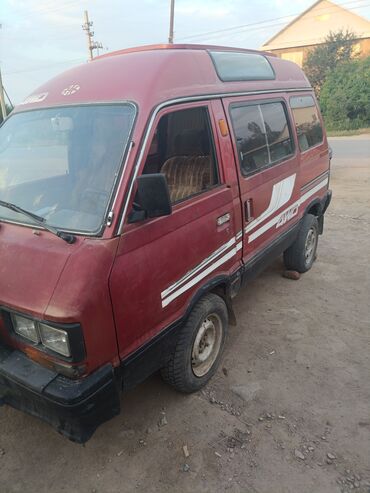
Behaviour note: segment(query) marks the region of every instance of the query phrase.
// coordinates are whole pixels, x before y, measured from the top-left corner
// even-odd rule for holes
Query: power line
[[[255,26],[278,20],[288,20],[292,17],[302,14],[302,12],[299,13],[291,14],[285,16],[263,20],[263,21],[256,22],[234,26],[228,28],[185,36],[178,38],[180,40],[203,38],[209,35],[222,33],[230,31],[235,31],[241,29],[241,33],[245,27],[246,28]],[[62,5],[52,9],[39,9],[39,13],[57,12],[64,9],[68,5],[77,3],[72,1],[73,2],[67,2]],[[365,1],[367,0],[350,0],[337,5],[342,6]],[[59,36],[47,37],[48,41],[52,40],[59,41],[65,40],[65,37],[61,37]],[[63,32],[68,31],[75,31],[75,26],[63,26]],[[16,40],[18,36],[6,35],[6,40]],[[357,6],[355,5],[349,7],[353,8],[364,8],[369,6],[365,4]],[[329,13],[331,8],[324,7],[315,10],[325,10]],[[13,31],[9,27],[3,26],[6,32]],[[30,27],[27,32],[32,31],[39,30],[39,28],[34,28]],[[33,10],[34,14],[27,15],[27,18],[33,15],[37,15],[38,10]],[[267,25],[265,29],[276,26],[279,24],[274,24],[273,26]],[[285,23],[281,23],[278,25],[282,25]]]
[[[87,39],[87,43],[89,60],[93,60],[93,54],[94,50],[98,50],[103,48],[102,43],[93,40],[94,33],[91,29],[93,23],[89,19],[87,10],[84,13],[84,19],[85,21],[81,28],[86,32]],[[12,75],[22,73],[26,73],[45,70],[50,68],[52,66],[63,65],[67,63],[81,62],[81,59],[77,59],[75,60],[71,60],[53,64],[49,64],[44,67],[36,67],[32,69],[20,70],[11,72],[7,72],[7,75]]]
[[[247,29],[243,29],[236,31],[230,33],[231,37],[236,35],[241,34],[247,30],[248,30],[248,32],[252,31],[254,32],[259,31],[263,31],[268,28],[270,28],[282,26],[286,26],[286,22],[282,23],[281,22],[279,23],[271,24],[267,26],[262,26],[253,28],[253,27]],[[317,38],[311,38],[311,39],[289,40],[289,44],[296,43],[307,42],[312,41],[317,42]],[[215,33],[215,34],[207,37],[204,39],[210,39],[214,38],[219,35]],[[370,6],[370,4],[366,5],[363,6],[365,7]],[[203,39],[202,38],[201,42],[205,40]],[[360,34],[364,34],[362,33],[357,33]]]
[[[221,32],[231,31],[252,26],[266,23],[278,20],[287,19],[287,20],[292,17],[296,17],[302,14],[302,12],[298,13],[292,14],[286,16],[275,18],[267,19],[262,21],[245,24],[237,26],[234,26],[216,31],[209,31],[204,33],[200,33],[180,38],[181,39],[185,39],[197,37],[203,37],[209,34],[217,34]],[[324,10],[328,13],[336,11],[336,8],[320,7],[322,8],[316,9],[316,13],[319,10]],[[340,5],[345,5],[355,3],[366,1],[367,0],[351,0]],[[352,6],[352,8],[361,8],[369,6],[367,5],[361,5],[357,6]],[[306,18],[312,18],[316,17],[316,14],[311,16],[307,16]],[[272,26],[266,26],[267,28]]]
[[[177,38],[180,40],[202,38],[213,34],[218,35],[225,32],[232,31],[242,31],[247,28],[268,23],[274,21],[286,19],[287,20],[293,17],[299,16],[303,13],[301,12],[292,14],[276,18],[272,18],[261,21],[240,25],[218,30],[210,31],[182,37]],[[336,8],[320,7],[322,8],[316,9],[316,13],[319,10],[324,10],[328,13],[336,12]],[[350,0],[339,5],[339,6],[351,4],[361,2],[367,0]],[[352,6],[352,8],[363,8],[369,6],[369,3],[364,5]],[[285,22],[277,24],[275,24],[272,26],[268,25],[263,27],[266,28],[273,27],[277,25],[285,24]],[[316,17],[317,14],[311,16],[307,16],[306,19]]]
[[[39,9],[35,8],[31,9],[26,13],[22,11],[21,15],[17,14],[17,18],[21,20],[23,19],[27,19],[45,14],[59,12],[63,10],[67,7],[72,5],[76,5],[76,1],[75,0],[71,0],[61,4],[60,2],[57,7],[49,8],[43,8]],[[17,12],[17,9],[12,8]]]
[[[270,24],[265,24],[265,22],[261,23],[252,23],[241,28],[236,27],[227,29],[227,31],[215,31],[202,35],[197,35],[197,38],[190,36],[180,39],[188,39],[192,41],[198,42],[202,42],[205,40],[214,38],[224,34],[224,35],[231,34],[231,35],[240,34],[246,31],[262,31],[276,27],[280,27],[287,26],[287,21]],[[368,4],[361,7],[368,7],[370,4]],[[273,19],[270,19],[269,22],[273,22]],[[334,11],[334,15],[336,14]],[[257,27],[253,27],[257,25]],[[259,25],[264,24],[266,25]]]
[[[63,65],[67,64],[80,63],[85,61],[85,59],[81,58],[80,59],[68,60],[62,61],[64,62],[59,62],[51,64],[47,64],[47,65],[41,67],[37,67],[30,69],[21,70],[15,71],[5,72],[6,75],[13,75],[23,73],[33,72],[45,70],[49,69],[51,67]]]
[[[186,39],[200,37],[210,36],[211,38],[217,35],[218,37],[222,33],[226,33],[230,32],[230,34],[235,35],[239,34],[246,30],[253,31],[263,30],[269,28],[281,26],[287,24],[284,22],[275,23],[264,26],[264,24],[278,20],[285,19],[301,14],[292,14],[288,16],[279,17],[257,22],[231,27],[216,31],[211,31],[201,34],[197,34],[181,38],[179,39]],[[80,58],[79,59],[69,60],[32,68],[32,69],[19,70],[15,71],[5,72],[4,75],[13,75],[17,74],[41,71],[49,69],[49,68],[67,64],[80,63],[84,61],[84,59]],[[351,4],[365,1],[367,0],[351,0],[340,5]],[[327,7],[316,10],[326,10],[327,13],[334,12],[337,9],[328,9]],[[369,6],[370,4],[364,4],[355,8],[363,8]],[[311,41],[309,40],[294,40],[295,43],[303,41]],[[93,49],[98,49],[98,46],[93,46]],[[102,44],[98,43],[100,49],[101,45]],[[314,14],[311,18],[316,17]]]
[[[11,34],[14,32],[14,29],[10,29],[6,27],[5,26],[4,33],[4,38],[5,36],[7,41],[12,40],[16,40],[19,38],[18,35]],[[80,21],[76,20],[76,25],[68,26],[63,27],[62,29],[64,34],[67,32],[72,32],[72,31],[76,32],[76,27],[78,26],[79,22]],[[62,39],[61,34],[56,35],[58,36],[47,36],[47,41],[53,40],[55,39],[64,40],[65,42],[65,34],[63,38]],[[27,29],[27,33],[40,32],[40,27],[34,28]],[[24,33],[24,28],[18,28],[17,31],[23,31]],[[11,33],[10,35],[6,34],[7,32]]]
[[[39,16],[43,14],[54,13],[60,12],[70,5],[76,5],[76,1],[70,1],[60,5],[56,8],[46,10],[46,9],[40,10],[36,9],[32,9],[33,14],[32,12],[24,16],[19,16],[17,13],[17,20],[28,20],[30,17],[31,19],[35,16]],[[76,25],[68,26],[63,26],[63,32],[69,31],[76,30],[76,27],[79,23],[77,16],[76,17]],[[18,37],[15,35],[6,35],[6,40],[16,40]],[[27,32],[40,31],[40,27],[33,27],[35,28],[29,27],[31,28],[27,28]],[[12,33],[17,29],[9,28],[9,26],[5,26],[5,33],[8,32]],[[55,38],[53,37],[48,37],[48,40]],[[25,30],[22,27],[21,30]],[[65,36],[63,39],[65,40]]]
[[[56,6],[54,1],[53,0],[48,3],[38,7],[31,7],[29,10],[33,12],[40,12],[47,11],[55,9]],[[66,4],[61,2],[60,1],[59,6],[56,7],[59,8],[62,6],[64,7]],[[21,10],[20,10],[16,8],[14,9],[19,12],[25,10],[24,8]],[[67,4],[72,2],[72,0],[68,0],[67,3]],[[23,4],[25,3],[24,1]]]

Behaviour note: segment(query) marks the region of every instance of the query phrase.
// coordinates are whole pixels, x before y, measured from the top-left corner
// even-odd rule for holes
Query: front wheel
[[[216,371],[221,358],[225,343],[228,326],[228,314],[226,305],[222,298],[209,292],[194,307],[180,333],[174,352],[166,366],[161,371],[162,378],[180,392],[189,393],[197,391],[207,383]]]
[[[288,270],[294,270],[303,273],[309,270],[312,266],[315,259],[318,242],[319,231],[318,220],[313,214],[308,214],[303,218],[300,230],[296,239],[292,245],[284,252],[284,261],[285,265]]]

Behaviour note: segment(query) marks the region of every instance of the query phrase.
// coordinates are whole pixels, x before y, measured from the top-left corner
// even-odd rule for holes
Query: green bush
[[[329,35],[325,38],[325,42],[316,46],[308,52],[303,68],[311,84],[315,91],[317,97],[320,97],[320,91],[329,73],[336,69],[337,66],[357,57],[352,50],[356,42],[356,37],[354,32],[340,30],[336,32],[330,31]]]
[[[327,129],[332,130],[349,130],[370,127],[370,57],[360,60],[354,60],[339,65],[332,71],[327,76],[320,93],[320,104]]]

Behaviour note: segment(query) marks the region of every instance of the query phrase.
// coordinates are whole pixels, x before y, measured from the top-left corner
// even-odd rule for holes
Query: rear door
[[[225,171],[220,150],[220,144],[213,110],[222,112],[222,105],[220,101],[183,104],[162,110],[158,115],[151,130],[139,174],[162,172],[168,180],[173,209],[171,215],[130,224],[125,223],[111,277],[110,284],[120,355],[124,358],[183,315],[195,294],[211,279],[220,276],[228,276],[241,265],[241,241],[236,239],[236,230],[240,229],[241,217],[237,178]]]
[[[234,148],[237,164],[243,215],[243,258],[246,263],[257,254],[262,254],[265,249],[279,238],[297,219],[298,209],[293,206],[299,196],[299,181],[298,177],[299,169],[296,150],[286,100],[281,96],[274,98],[270,95],[257,100],[250,97],[229,98],[224,100],[224,104],[232,134]]]

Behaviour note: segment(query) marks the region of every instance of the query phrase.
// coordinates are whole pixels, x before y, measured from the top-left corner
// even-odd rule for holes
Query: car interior
[[[155,132],[145,164],[143,174],[154,173],[163,173],[167,180],[172,204],[178,202],[207,190],[218,183],[218,177],[217,173],[210,127],[206,108],[191,108],[164,115],[161,119]]]

